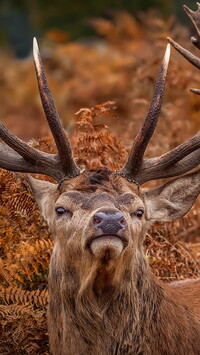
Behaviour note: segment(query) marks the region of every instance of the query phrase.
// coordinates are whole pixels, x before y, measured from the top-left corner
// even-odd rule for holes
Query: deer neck
[[[96,351],[100,354],[107,354],[107,349],[111,349],[109,354],[114,353],[111,348],[113,346],[117,347],[117,343],[119,339],[123,339],[120,349],[126,348],[129,337],[135,337],[134,344],[138,344],[141,339],[140,327],[145,328],[157,311],[162,296],[161,287],[156,282],[142,252],[127,262],[127,268],[122,269],[121,263],[117,264],[103,265],[93,263],[91,269],[85,268],[89,273],[83,270],[81,276],[71,267],[70,263],[65,266],[59,265],[57,275],[50,273],[49,281],[50,295],[50,313],[55,315],[55,306],[57,314],[56,317],[62,319],[61,324],[66,330],[64,337],[73,334],[72,338],[63,341],[63,343],[71,344],[71,351],[65,353],[82,354],[87,353],[92,355]],[[52,259],[53,267],[55,271],[55,263]],[[55,324],[53,318],[49,321]],[[54,284],[57,279],[57,286]],[[143,301],[148,298],[148,302]],[[65,354],[62,350],[60,354]],[[79,350],[76,346],[80,346]],[[125,339],[124,332],[126,333]]]

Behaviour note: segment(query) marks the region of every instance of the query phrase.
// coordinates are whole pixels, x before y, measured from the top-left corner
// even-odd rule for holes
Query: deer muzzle
[[[89,250],[95,257],[99,258],[114,259],[118,257],[122,253],[123,249],[127,246],[128,242],[123,233],[126,226],[126,221],[124,216],[119,210],[111,209],[106,209],[98,211],[94,214],[92,218],[92,222],[94,229],[94,233],[92,237],[88,240],[86,245]]]

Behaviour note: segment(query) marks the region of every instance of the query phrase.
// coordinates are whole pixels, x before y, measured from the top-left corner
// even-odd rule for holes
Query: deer
[[[44,112],[56,144],[58,154],[49,154],[39,151],[11,133],[1,122],[0,127],[0,137],[5,142],[0,145],[0,167],[9,171],[26,173],[34,196],[49,227],[54,241],[54,246],[50,263],[48,280],[49,288],[48,325],[51,354],[56,355],[126,355],[200,355],[200,278],[173,282],[168,284],[161,281],[151,271],[143,250],[143,241],[150,226],[154,221],[173,221],[185,215],[191,208],[200,192],[200,131],[194,136],[170,151],[158,157],[144,159],[144,155],[157,123],[162,104],[170,53],[170,44],[168,43],[158,76],[150,107],[141,130],[137,133],[127,160],[119,171],[111,171],[105,167],[93,170],[85,170],[78,167],[73,157],[71,146],[56,109],[47,81],[37,43],[34,38],[33,53],[39,90]],[[169,42],[195,66],[200,68],[200,60],[169,37]],[[148,190],[141,187],[145,182],[162,178],[172,178],[162,185]],[[185,6],[186,10],[199,32],[200,4],[198,4],[198,11],[194,12]],[[53,178],[56,183],[33,178],[30,173],[44,174]],[[198,46],[199,36],[192,41]],[[192,89],[198,94],[198,89]]]

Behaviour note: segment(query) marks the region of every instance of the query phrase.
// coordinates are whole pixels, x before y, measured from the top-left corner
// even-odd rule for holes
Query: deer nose
[[[94,226],[101,229],[103,234],[108,235],[116,235],[119,231],[125,227],[125,219],[122,213],[121,212],[107,211],[98,211],[93,217],[93,222]]]

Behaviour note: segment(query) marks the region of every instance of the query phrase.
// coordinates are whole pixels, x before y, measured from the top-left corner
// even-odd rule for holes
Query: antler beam
[[[72,152],[68,137],[67,136],[60,119],[55,107],[53,99],[49,89],[42,62],[37,43],[36,38],[34,38],[33,43],[33,52],[35,65],[36,73],[40,95],[44,111],[58,150],[60,161],[64,171],[66,172],[66,175],[71,175],[75,176],[79,174],[79,169],[76,165],[72,157]]]
[[[147,146],[154,132],[157,123],[161,108],[163,100],[166,78],[168,66],[170,55],[170,46],[168,43],[166,50],[161,66],[158,77],[155,87],[152,100],[150,104],[150,107],[142,128],[137,135],[133,143],[130,154],[127,161],[123,167],[119,172],[123,176],[132,181],[135,181],[135,176],[137,176],[143,163],[143,157]]]

